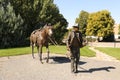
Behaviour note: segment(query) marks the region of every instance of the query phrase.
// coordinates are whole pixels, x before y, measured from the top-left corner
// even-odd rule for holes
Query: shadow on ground
[[[95,68],[91,68],[88,70],[84,68],[79,66],[80,69],[82,69],[77,72],[80,73],[90,73],[98,71],[105,71],[110,72],[111,69],[116,69],[116,68],[111,66],[105,67]]]
[[[70,61],[70,59],[66,57],[60,56],[55,56],[48,58],[53,60],[53,61],[49,63],[52,64],[56,64],[69,63]]]
[[[115,67],[111,66],[106,67],[94,68],[86,69],[80,66],[81,65],[83,65],[87,63],[88,62],[80,61],[79,64],[78,68],[81,69],[76,73],[92,73],[98,71],[105,71],[110,72],[111,69],[117,69]],[[70,63],[70,59],[66,57],[60,56],[54,56],[49,58],[53,60],[53,61],[49,63],[52,64],[57,64]]]
[[[60,56],[53,56],[55,57],[51,57],[49,58],[53,60],[54,61],[50,63],[59,64],[66,63],[70,63],[70,59],[66,57]],[[80,60],[79,65],[82,65],[86,63],[86,62],[81,61]]]

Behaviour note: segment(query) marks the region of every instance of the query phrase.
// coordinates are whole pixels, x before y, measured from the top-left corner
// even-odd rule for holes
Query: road
[[[9,59],[6,57],[0,58],[0,80],[120,80],[120,62],[112,61],[107,61],[101,60],[94,58],[81,57],[79,65],[79,72],[75,74],[71,73],[70,68],[70,60],[63,55],[51,54],[50,55],[50,59],[49,63],[46,63],[45,60],[46,54],[43,54],[43,64],[41,64],[36,53],[36,58],[34,59],[32,59],[31,55],[26,55],[10,57]]]

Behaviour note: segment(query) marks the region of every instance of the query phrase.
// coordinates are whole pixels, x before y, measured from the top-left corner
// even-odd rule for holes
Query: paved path
[[[115,59],[115,58],[104,53],[98,50],[93,47],[88,48],[92,50],[95,52],[96,52],[96,57],[95,58],[100,60],[107,61],[115,61],[119,62],[119,60]]]
[[[35,58],[37,59],[32,59],[31,55],[24,55],[20,56],[10,57],[10,59],[6,58],[7,57],[0,58],[0,80],[120,80],[120,62],[112,61],[107,61],[91,58],[81,57],[81,61],[79,65],[79,72],[75,74],[72,74],[70,71],[70,60],[63,55],[50,54],[50,61],[47,65],[47,63],[41,64],[39,61],[38,57]],[[46,55],[47,54],[44,54],[44,59]],[[45,62],[45,58],[43,61]],[[37,54],[35,55],[37,56]]]

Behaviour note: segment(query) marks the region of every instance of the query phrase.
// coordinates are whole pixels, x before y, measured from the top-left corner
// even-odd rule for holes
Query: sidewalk
[[[96,57],[95,58],[99,60],[110,61],[115,61],[119,62],[119,60],[115,59],[115,58],[104,53],[99,51],[100,50],[97,50],[93,47],[88,48],[90,49],[95,52],[96,52]]]

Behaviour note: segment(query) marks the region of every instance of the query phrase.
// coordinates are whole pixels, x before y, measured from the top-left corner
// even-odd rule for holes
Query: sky
[[[116,24],[119,24],[120,22],[120,8],[119,10],[120,6],[119,7],[120,3],[120,0],[54,0],[54,2],[57,6],[59,8],[60,12],[64,17],[65,18],[66,18],[69,24],[68,23],[68,27],[70,27],[75,24],[75,20],[79,15],[81,10],[87,11],[87,12],[91,13],[103,10],[108,10],[111,14],[112,18],[114,19]]]

